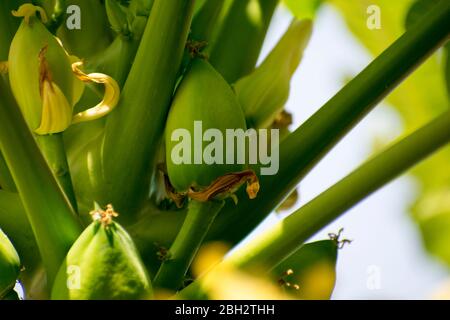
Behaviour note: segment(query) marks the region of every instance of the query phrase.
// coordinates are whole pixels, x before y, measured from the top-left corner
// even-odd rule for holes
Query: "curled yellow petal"
[[[71,103],[72,106],[75,106],[80,100],[84,92],[85,86],[83,82],[79,79],[77,78],[73,83],[73,95]],[[64,46],[63,43],[60,38],[59,38],[55,36],[55,39],[66,54],[70,61],[71,65],[76,64],[74,63],[79,63],[80,59],[77,56],[69,54],[69,53]],[[72,65],[72,69],[73,71],[73,67]]]
[[[84,82],[77,78],[74,80],[73,87],[73,93],[72,106],[75,106],[81,99],[85,89],[85,85]],[[67,54],[71,63],[72,64],[79,61],[81,60],[77,57],[73,55],[69,55],[66,50]],[[62,42],[61,45],[62,47]]]
[[[36,12],[39,12],[41,19],[43,23],[47,23],[48,19],[45,10],[41,7],[28,3],[26,3],[19,7],[18,10],[14,10],[12,11],[12,15],[16,17],[23,17],[25,22],[29,25],[30,19],[30,18],[36,15]]]
[[[164,174],[166,192],[168,197],[173,200],[178,207],[181,207],[186,197],[187,197],[200,202],[206,202],[214,199],[221,200],[230,197],[237,205],[237,199],[235,192],[245,183],[247,183],[246,192],[250,199],[255,199],[260,189],[259,179],[258,178],[253,170],[246,170],[244,171],[226,174],[215,179],[209,186],[198,191],[191,188],[186,192],[176,192],[172,185],[170,183],[168,175]]]
[[[105,88],[103,100],[98,104],[92,108],[77,114],[73,117],[72,122],[74,124],[98,119],[110,113],[115,107],[118,104],[120,95],[120,87],[114,79],[107,75],[100,73],[94,73],[86,74],[79,69],[83,62],[77,62],[72,64],[72,68],[74,73],[81,81],[86,82],[92,82],[100,84],[103,84]]]

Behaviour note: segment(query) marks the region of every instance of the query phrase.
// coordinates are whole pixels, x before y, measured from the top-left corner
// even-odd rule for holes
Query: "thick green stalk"
[[[448,22],[450,18],[450,2],[443,0],[429,14],[424,17],[422,23],[418,24],[410,29],[319,110],[293,133],[281,142],[279,158],[280,170],[275,176],[260,176],[261,189],[258,195],[258,201],[249,201],[242,196],[238,207],[227,204],[213,226],[210,238],[219,239],[232,243],[238,243],[271,212],[279,205],[282,201],[325,155],[370,111],[419,65],[448,39],[450,31]],[[233,226],[233,232],[229,232],[231,226]],[[251,215],[245,214],[252,211]]]
[[[191,22],[194,0],[155,0],[134,63],[124,87],[119,104],[114,112],[108,117],[105,135],[103,153],[103,160],[108,189],[106,195],[110,202],[121,212],[134,212],[147,195],[149,189],[151,173],[160,143],[177,75]]]
[[[337,183],[295,212],[231,254],[224,262],[240,268],[262,267],[268,271],[296,251],[306,240],[356,204],[412,166],[450,142],[450,111],[447,111],[435,120],[395,144],[367,162]],[[194,285],[183,293],[190,295],[199,289],[198,285]]]
[[[193,200],[189,204],[188,212],[185,220],[175,240],[170,248],[168,257],[162,264],[153,282],[155,287],[175,290],[179,289],[182,284],[183,280],[211,225],[217,215],[225,203],[216,201],[200,202]]]
[[[15,184],[8,167],[4,158],[1,152],[0,153],[0,189],[1,189],[12,192],[16,192],[17,190],[15,186]]]
[[[224,4],[225,0],[208,0],[194,17],[191,28],[191,38],[198,41],[208,41],[213,33],[217,23],[219,16]]]
[[[234,0],[216,38],[210,52],[210,62],[224,77],[229,83],[233,83],[241,77],[251,72],[256,64],[271,20],[275,9],[279,0]]]
[[[36,135],[36,139],[42,153],[54,175],[69,200],[75,211],[77,211],[77,204],[67,159],[62,133],[56,133],[58,134],[46,135],[44,136]]]
[[[271,268],[291,254],[310,237],[349,209],[408,169],[450,142],[450,111],[447,111],[436,119],[390,147],[386,150],[365,163],[350,174],[282,221],[272,227],[260,237],[233,253],[228,260],[235,265],[242,267],[261,265]]]
[[[49,284],[51,284],[68,250],[81,232],[81,228],[72,207],[49,168],[25,122],[15,102],[3,81],[0,81],[0,117],[1,121],[0,130],[0,150],[4,156],[15,182],[34,234],[43,260],[47,270]]]

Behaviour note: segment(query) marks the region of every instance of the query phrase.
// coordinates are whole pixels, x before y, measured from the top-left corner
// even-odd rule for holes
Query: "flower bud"
[[[70,125],[74,100],[74,89],[77,80],[72,73],[71,64],[69,57],[57,39],[52,35],[35,15],[38,10],[43,17],[43,11],[39,8],[28,4],[20,7],[18,11],[12,12],[16,16],[23,16],[24,18],[11,44],[9,55],[9,77],[12,90],[24,117],[31,130],[41,134],[56,133],[64,130]]]
[[[309,41],[312,29],[312,23],[308,20],[293,22],[287,31],[277,45],[268,56],[261,65],[250,74],[240,79],[234,86],[234,88],[245,114],[247,121],[248,127],[264,128],[268,127],[283,108],[289,96],[291,78],[300,63],[304,49]]]
[[[105,74],[97,73],[84,74],[79,68],[83,65],[75,56],[69,56],[59,39],[53,36],[36,16],[36,12],[40,12],[41,18],[45,20],[45,13],[41,8],[29,4],[25,4],[12,13],[16,16],[24,18],[13,40],[10,48],[8,65],[11,88],[24,117],[31,130],[39,135],[44,135],[58,133],[67,129],[71,124],[98,119],[109,113],[117,104],[121,90],[115,80]],[[73,107],[81,98],[84,88],[83,82],[93,82],[105,85],[105,91],[103,100],[93,108],[88,109],[83,112],[73,116]]]
[[[130,235],[117,223],[112,220],[118,215],[109,204],[106,210],[97,209],[91,212],[94,221],[80,236],[70,249],[65,260],[58,273],[52,291],[52,299],[65,300],[87,300],[146,299],[152,297],[152,287],[145,268]]]

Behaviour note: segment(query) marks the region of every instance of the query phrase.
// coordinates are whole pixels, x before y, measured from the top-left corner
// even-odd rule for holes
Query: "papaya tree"
[[[430,63],[440,49],[446,47],[450,34],[450,1],[437,0],[423,7],[412,6],[404,33],[374,51],[374,60],[298,128],[291,128],[291,115],[284,109],[291,90],[290,85],[314,30],[314,14],[325,1],[233,0],[57,0],[45,1],[9,0],[0,3],[0,299],[19,299],[13,288],[18,280],[27,299],[217,299],[230,298],[329,299],[333,293],[339,250],[348,242],[337,233],[321,241],[309,242],[310,238],[359,202],[450,142],[450,111],[447,104],[427,118],[428,122],[380,151],[334,185],[257,236],[242,242],[270,213],[280,207],[289,208],[295,198],[295,188],[327,153],[385,98],[400,101],[396,87],[406,80],[413,89],[418,87],[415,70]],[[286,5],[293,11],[293,19],[283,36],[261,63],[257,63],[277,6]],[[342,11],[357,35],[359,30],[346,14],[350,1],[329,0],[330,4]],[[449,190],[444,178],[432,186],[439,196]],[[445,255],[430,241],[429,245],[439,255]],[[415,174],[422,177],[424,171],[416,169]],[[404,112],[406,105],[396,104]]]

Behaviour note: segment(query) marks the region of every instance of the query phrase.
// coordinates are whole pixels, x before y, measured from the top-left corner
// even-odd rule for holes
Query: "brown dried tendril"
[[[196,190],[192,187],[186,192],[180,193],[175,191],[169,180],[167,174],[165,174],[165,181],[166,191],[169,197],[174,201],[176,205],[180,207],[184,199],[188,197],[194,200],[202,202],[206,202],[213,199],[219,199],[221,200],[230,197],[236,201],[234,193],[245,183],[247,183],[246,191],[250,199],[254,199],[259,191],[260,187],[258,178],[253,170],[245,170],[245,171],[227,174],[217,178],[207,187],[200,190]]]

